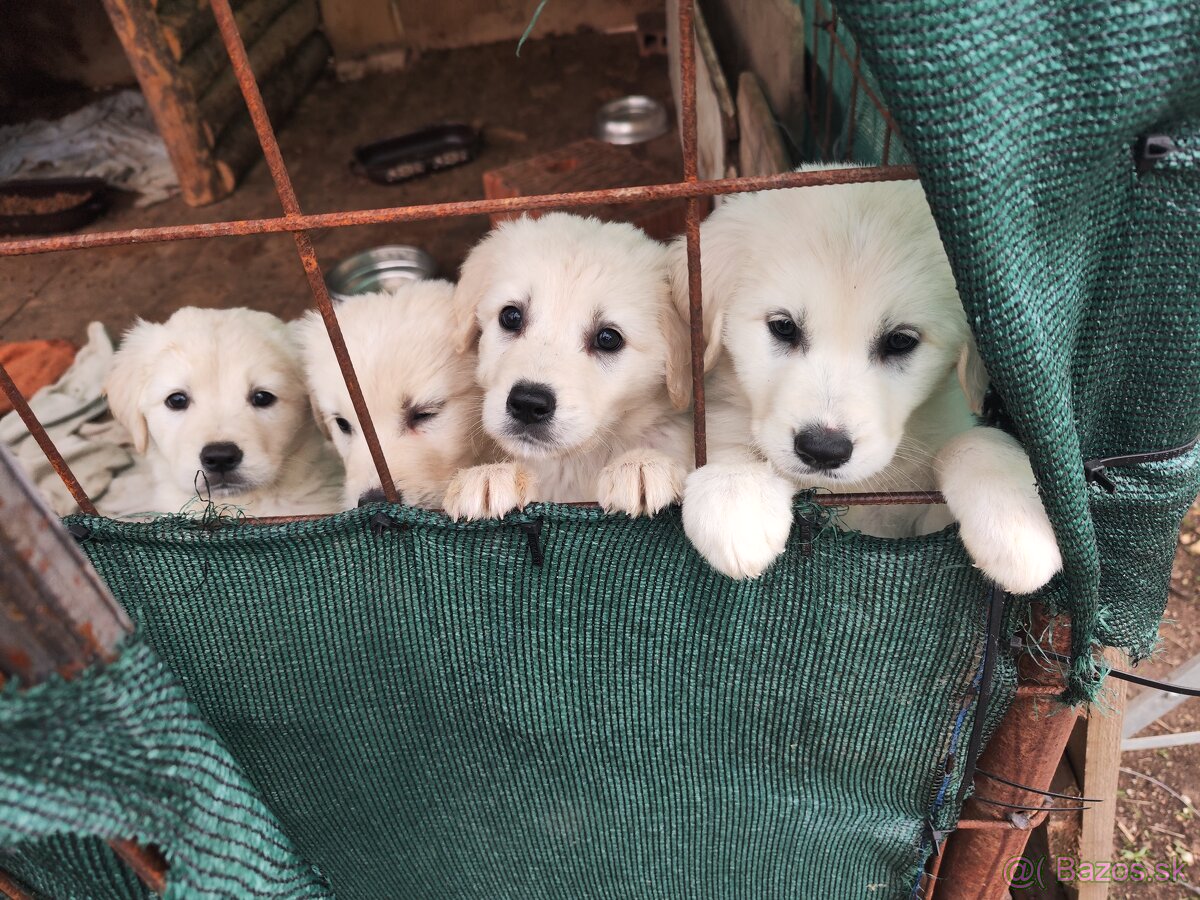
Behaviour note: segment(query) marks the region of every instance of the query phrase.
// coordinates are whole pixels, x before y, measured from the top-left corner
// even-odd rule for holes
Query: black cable
[[[1033,793],[1049,797],[1094,803],[1103,802],[1102,800],[1055,792],[1047,790],[1041,790],[1009,780],[976,767],[976,774],[980,775],[1005,785]]]
[[[1026,805],[1021,805],[1008,803],[977,796],[971,798],[977,802],[983,803],[999,807],[1036,813],[1045,812],[1077,812],[1090,810],[1094,807],[1087,806],[1055,807],[1041,807]]]
[[[1195,697],[1200,697],[1200,688],[1183,686],[1155,680],[1134,674],[1114,667],[1109,669],[1108,674],[1118,679],[1143,686],[1177,694]],[[1069,664],[1073,661],[1069,656],[1038,648],[1030,652],[1035,652],[1063,663]],[[1022,644],[1023,649],[1029,649]]]
[[[995,663],[999,650],[999,634],[1002,622],[1003,606],[1003,592],[994,584],[990,586],[987,628],[984,650],[983,669],[977,694],[976,706],[967,748],[966,763],[956,799],[957,806],[961,808],[967,793],[973,784],[976,765],[981,748],[986,715],[990,702]]]

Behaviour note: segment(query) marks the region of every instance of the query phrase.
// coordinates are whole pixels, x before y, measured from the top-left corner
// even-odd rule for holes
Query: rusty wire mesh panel
[[[400,501],[342,336],[308,230],[315,229],[552,208],[567,209],[599,203],[635,203],[680,196],[689,200],[686,234],[690,293],[692,369],[695,404],[695,459],[702,466],[706,459],[700,283],[699,198],[753,190],[916,178],[912,166],[884,166],[846,171],[821,171],[702,181],[697,176],[695,69],[694,46],[690,41],[681,44],[682,96],[680,118],[685,180],[677,183],[537,196],[304,215],[291,181],[228,0],[213,0],[211,6],[248,108],[285,215],[280,217],[58,236],[0,242],[0,257],[129,244],[283,232],[291,232],[317,308],[323,319],[388,501]],[[94,506],[1,366],[0,385],[84,512],[95,513]],[[680,34],[692,32],[693,3],[680,3]],[[929,494],[896,493],[894,502],[929,502]],[[864,495],[849,502],[883,504],[893,499],[890,495]],[[840,498],[821,498],[824,504],[847,502]],[[860,80],[854,76],[855,95]]]
[[[876,78],[864,62],[857,41],[830,0],[795,0],[802,10],[807,36],[807,132],[798,143],[806,160],[849,161],[885,166],[910,163],[910,159],[901,141],[895,121],[885,104]]]

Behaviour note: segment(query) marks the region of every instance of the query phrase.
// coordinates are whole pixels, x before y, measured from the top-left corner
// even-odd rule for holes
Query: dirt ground
[[[1125,753],[1123,757],[1117,808],[1118,826],[1114,841],[1114,861],[1179,864],[1185,884],[1115,884],[1109,896],[1123,900],[1173,900],[1200,895],[1200,817],[1194,804],[1200,803],[1200,745]],[[1200,502],[1196,503],[1185,520],[1174,565],[1166,619],[1161,628],[1161,653],[1137,666],[1137,674],[1161,679],[1200,652]],[[1144,736],[1174,732],[1200,731],[1200,701],[1191,699],[1139,734]]]
[[[528,42],[518,59],[513,42],[452,51],[428,52],[407,70],[343,85],[328,78],[317,84],[278,133],[282,151],[305,212],[322,212],[483,198],[482,172],[591,136],[596,109],[606,101],[631,93],[648,94],[671,106],[666,57],[639,57],[634,34],[582,34]],[[185,304],[209,307],[250,306],[291,318],[313,304],[291,237],[285,234],[108,248],[0,260],[0,341],[61,337],[81,342],[88,321],[102,320],[116,337],[137,315],[159,320]],[[485,149],[473,163],[402,185],[378,186],[352,174],[349,165],[354,147],[442,121],[464,121],[484,127]],[[442,272],[452,277],[467,250],[488,228],[486,217],[329,230],[313,236],[324,269],[353,252],[386,243],[415,243],[433,254]],[[280,215],[280,207],[265,166],[260,161],[230,198],[203,208],[190,208],[177,198],[145,209],[118,208],[90,227],[94,231]],[[670,133],[627,152],[656,164],[670,180],[682,177],[677,135]]]

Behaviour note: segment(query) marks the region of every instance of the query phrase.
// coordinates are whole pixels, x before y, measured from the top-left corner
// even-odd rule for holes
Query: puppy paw
[[[792,522],[792,498],[796,488],[765,464],[724,464],[714,463],[694,471],[686,480],[682,515],[685,532],[699,553],[719,572],[735,579],[757,578],[784,551]]]
[[[516,463],[496,463],[461,469],[455,474],[448,485],[443,504],[445,512],[454,520],[475,520],[501,517],[514,510],[523,508],[533,497],[535,481],[532,475]]]
[[[977,567],[1007,592],[1027,595],[1043,587],[1062,567],[1062,559],[1053,530],[1038,494],[1035,478],[1023,449],[1014,438],[996,429],[979,427],[958,436],[942,448],[936,460],[940,487],[952,516],[960,523],[960,537]]]
[[[672,458],[653,450],[633,450],[622,455],[599,472],[597,483],[597,495],[600,506],[607,512],[624,512],[631,516],[652,516],[681,497],[685,472],[684,467]]]

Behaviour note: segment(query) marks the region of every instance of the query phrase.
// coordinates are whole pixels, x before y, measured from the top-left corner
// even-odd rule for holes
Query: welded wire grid
[[[688,199],[686,236],[690,295],[692,374],[695,403],[695,461],[698,466],[706,462],[706,449],[699,227],[702,197],[768,189],[916,178],[915,168],[907,165],[840,170],[783,173],[775,175],[702,181],[698,178],[695,57],[694,41],[681,40],[681,130],[684,170],[683,182],[501,199],[407,206],[307,215],[303,212],[284,161],[228,0],[212,0],[211,7],[258,137],[283,210],[280,217],[54,236],[0,242],[0,257],[112,246],[283,232],[291,233],[311,290],[327,331],[388,502],[400,501],[338,322],[310,236],[311,229],[584,206],[601,203],[637,203],[669,198]],[[97,514],[94,505],[1,365],[0,385],[84,513]],[[927,492],[899,492],[891,494],[819,495],[816,501],[828,505],[939,502],[939,495]],[[828,32],[830,61],[836,48],[849,59],[834,17],[827,28],[814,23],[815,33]],[[693,0],[681,0],[679,7],[679,34],[693,34]],[[851,72],[853,106],[863,81],[856,63]],[[874,88],[864,84],[861,89],[891,122]],[[832,98],[825,106],[825,125],[832,127]]]
[[[808,131],[803,141],[794,141],[807,159],[853,161],[885,166],[909,163],[909,157],[900,139],[896,123],[881,97],[881,92],[873,74],[863,63],[859,45],[833,5],[820,0],[799,0],[807,30],[806,90]]]
[[[313,214],[304,214],[284,161],[228,0],[210,0],[210,5],[246,103],[284,213],[276,217],[0,241],[0,257],[231,236],[290,233],[348,389],[388,502],[401,502],[368,410],[308,231],[327,228],[609,204],[643,203],[668,198],[687,198],[686,241],[689,278],[690,335],[695,413],[694,451],[697,467],[706,462],[700,231],[701,198],[750,191],[852,183],[915,179],[916,173],[903,152],[892,117],[880,99],[878,87],[862,65],[858,47],[833,8],[818,0],[800,0],[812,32],[808,78],[811,155],[824,159],[849,159],[880,164],[872,167],[798,172],[702,181],[698,176],[695,45],[691,39],[680,41],[681,88],[680,120],[684,175],[682,182],[542,195]],[[96,508],[1,364],[0,386],[85,514],[96,514]],[[831,506],[942,502],[934,491],[817,495],[816,502]],[[160,892],[164,883],[156,866],[146,867],[145,852],[131,845],[122,855]],[[693,35],[694,0],[679,0],[679,35]],[[981,829],[1012,827],[1003,820],[966,820],[959,827]],[[286,520],[274,518],[242,521],[267,523]],[[0,889],[15,895],[1,880]]]

